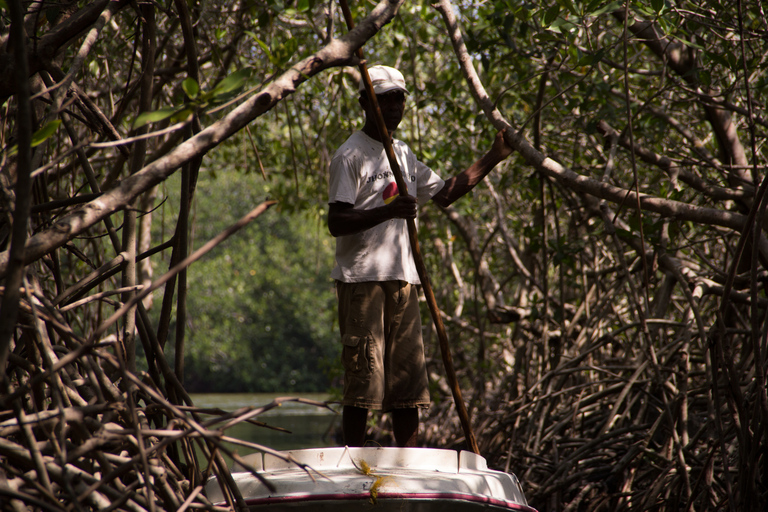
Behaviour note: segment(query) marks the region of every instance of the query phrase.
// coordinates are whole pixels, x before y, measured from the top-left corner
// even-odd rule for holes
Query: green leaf
[[[730,68],[731,64],[729,61],[720,54],[712,51],[704,51],[705,56],[715,63],[719,64],[727,68]]]
[[[651,0],[651,6],[653,9],[657,14],[661,14],[665,7],[665,0]]]
[[[56,131],[61,123],[61,120],[54,120],[49,122],[33,134],[31,142],[31,147],[35,147],[39,145],[52,136]]]
[[[171,121],[175,123],[177,122],[181,122],[185,120],[195,112],[192,108],[184,108],[176,111],[171,117]]]
[[[245,83],[250,77],[252,73],[252,68],[246,67],[231,74],[217,84],[211,92],[214,98],[220,97],[231,93],[242,88]]]
[[[594,10],[596,10],[598,5],[602,4],[602,0],[592,0],[585,6],[583,6],[583,10],[582,15],[583,16],[593,15]]]
[[[294,57],[296,52],[298,48],[298,40],[295,38],[290,38],[280,45],[280,47],[275,51],[275,55],[277,59],[277,65],[282,66],[290,61]]]
[[[569,33],[573,32],[576,28],[576,26],[568,20],[559,17],[553,21],[549,27],[550,31],[558,33]]]
[[[199,86],[196,80],[188,76],[182,83],[182,87],[186,94],[190,99],[194,99],[198,97],[199,91]]]
[[[258,16],[258,26],[263,29],[268,27],[271,21],[271,17],[269,12],[265,10],[261,12],[260,12]]]
[[[619,238],[620,239],[626,241],[630,241],[635,239],[635,237],[631,231],[621,228],[616,228],[616,234]]]
[[[711,72],[707,69],[703,69],[699,68],[701,69],[697,69],[697,73],[698,79],[700,83],[706,86],[710,86],[712,83],[712,77]]]
[[[556,4],[548,9],[545,14],[543,20],[543,25],[546,27],[550,26],[557,18],[560,11],[560,6]]]
[[[271,50],[269,46],[263,41],[254,33],[250,31],[244,31],[249,36],[260,46],[267,56],[271,63],[275,64],[275,59]]]
[[[576,16],[580,15],[579,14],[571,0],[558,0],[558,3],[567,9],[572,15]]]
[[[169,118],[175,114],[178,110],[176,107],[168,107],[156,111],[144,112],[139,115],[134,122],[133,127],[135,129],[142,127],[148,124],[158,122]]]
[[[49,138],[55,133],[61,123],[61,120],[55,120],[48,123],[33,134],[31,141],[30,147],[36,147]],[[10,147],[7,151],[8,156],[15,156],[18,152],[18,144]]]
[[[579,59],[577,65],[580,66],[593,66],[599,63],[602,59],[605,53],[605,49],[601,49],[594,53],[584,54],[579,51]]]
[[[617,1],[616,2],[612,2],[594,11],[586,13],[586,16],[598,17],[608,12],[612,12],[622,8],[623,4]]]
[[[704,51],[705,49],[702,45],[689,40],[678,37],[677,38],[677,39],[687,46],[694,48],[701,51]]]

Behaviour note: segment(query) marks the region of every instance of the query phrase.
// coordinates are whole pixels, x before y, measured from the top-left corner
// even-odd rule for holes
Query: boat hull
[[[442,499],[430,500],[406,498],[407,499],[383,498],[374,504],[366,500],[334,500],[322,501],[312,500],[289,503],[255,504],[248,504],[248,509],[254,512],[262,511],[267,512],[295,512],[299,511],[328,512],[358,512],[363,511],[390,512],[479,512],[483,511],[492,512],[515,510],[514,508],[456,500],[448,500]],[[528,508],[516,510],[533,510]]]
[[[484,458],[470,452],[419,448],[350,448],[342,447],[281,452],[285,459],[273,455],[257,453],[244,458],[247,467],[233,467],[232,476],[245,502],[252,511],[262,510],[271,512],[307,510],[340,512],[365,510],[415,512],[453,511],[457,512],[496,511],[536,512],[526,502],[521,486],[514,475],[488,469]],[[225,503],[222,487],[212,478],[206,486],[206,494],[213,503]],[[261,479],[268,481],[274,490],[269,488]]]

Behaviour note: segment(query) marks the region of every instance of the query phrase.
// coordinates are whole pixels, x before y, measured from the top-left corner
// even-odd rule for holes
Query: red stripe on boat
[[[470,502],[486,504],[514,511],[527,512],[538,512],[532,507],[500,499],[479,495],[460,493],[430,492],[420,493],[406,493],[384,492],[380,491],[377,495],[377,500],[437,500]],[[344,501],[357,500],[368,501],[371,497],[369,493],[351,494],[347,493],[329,494],[312,494],[308,493],[283,496],[278,496],[245,500],[247,505],[251,506],[305,501],[309,502],[322,501]]]

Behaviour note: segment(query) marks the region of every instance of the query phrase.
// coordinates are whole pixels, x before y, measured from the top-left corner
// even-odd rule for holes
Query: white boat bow
[[[327,511],[371,510],[413,512],[449,511],[453,512],[488,511],[507,511],[536,512],[527,503],[518,479],[512,474],[488,469],[484,458],[471,452],[425,448],[363,448],[335,447],[281,452],[289,461],[269,454],[255,453],[244,457],[244,461],[262,477],[274,486],[274,492],[244,467],[233,467],[232,477],[249,509],[273,512],[302,510]],[[225,504],[222,488],[216,478],[211,478],[206,485],[206,494],[213,503]]]

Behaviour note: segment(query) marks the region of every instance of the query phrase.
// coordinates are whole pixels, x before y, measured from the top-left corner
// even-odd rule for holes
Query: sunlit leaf
[[[250,31],[245,31],[246,35],[250,36],[262,49],[272,63],[274,63],[275,59],[272,52],[271,48],[254,33]]]
[[[199,86],[196,80],[188,76],[182,83],[182,87],[186,94],[190,99],[194,99],[198,97],[199,91]]]
[[[275,53],[277,62],[276,63],[279,67],[289,62],[293,58],[298,47],[298,40],[294,38],[290,38],[283,42]]]
[[[585,15],[587,16],[598,17],[608,12],[612,12],[621,9],[624,5],[620,2],[612,2],[596,10],[591,12],[587,12]],[[598,4],[601,2],[596,2],[593,4]]]
[[[562,32],[569,33],[575,30],[575,25],[571,22],[560,17],[557,17],[549,26],[549,30],[560,33]]]
[[[61,120],[52,120],[34,133],[32,136],[30,147],[35,147],[41,144],[55,133],[61,123]],[[18,152],[18,145],[14,145],[8,149],[7,154],[9,156],[15,156]]]
[[[217,84],[211,92],[212,92],[213,97],[219,97],[240,89],[250,77],[252,74],[252,68],[246,67],[231,74]]]
[[[153,111],[141,113],[136,119],[133,124],[133,128],[136,129],[151,123],[162,121],[169,118],[174,115],[178,109],[174,107],[169,107]]]
[[[194,113],[194,110],[190,108],[186,108],[177,111],[172,114],[171,118],[172,122],[180,122],[185,120]]]
[[[567,9],[572,15],[576,16],[580,15],[579,14],[571,0],[558,0],[558,3]]]
[[[39,145],[52,136],[56,131],[61,123],[61,120],[54,120],[49,122],[40,129],[33,134],[31,142],[31,147],[35,147]]]

